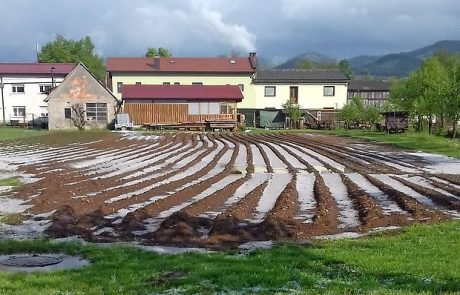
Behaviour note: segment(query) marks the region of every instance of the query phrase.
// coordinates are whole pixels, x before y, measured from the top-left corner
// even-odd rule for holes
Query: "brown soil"
[[[395,176],[404,185],[433,200],[437,207],[430,207],[423,204],[371,176],[371,174],[386,174],[397,175],[408,174],[385,163],[389,162],[413,168],[416,160],[399,155],[398,150],[379,145],[375,150],[395,152],[382,154],[367,151],[350,139],[319,135],[268,134],[260,135],[225,133],[188,133],[166,134],[156,141],[122,139],[116,134],[109,133],[97,139],[90,136],[88,145],[84,142],[65,144],[36,163],[25,162],[20,168],[21,172],[32,174],[40,180],[23,186],[13,193],[16,198],[27,200],[32,207],[26,213],[31,216],[56,210],[51,216],[52,224],[46,232],[49,236],[60,237],[78,235],[88,240],[104,241],[133,240],[148,244],[229,248],[244,242],[258,240],[292,240],[301,241],[314,236],[340,233],[346,230],[365,232],[375,227],[400,226],[416,222],[434,222],[451,218],[447,210],[460,212],[460,204],[458,200],[431,189],[425,188]],[[250,179],[254,172],[251,144],[258,148],[268,168],[268,173],[275,173],[261,144],[265,144],[287,167],[293,179],[276,198],[275,205],[267,214],[262,222],[250,222],[268,181],[258,186],[233,205],[224,205],[226,200],[232,196],[238,188]],[[339,228],[337,203],[319,173],[301,154],[306,154],[300,147],[308,149],[345,166],[345,172],[337,170],[319,157],[308,155],[320,162],[331,172],[339,174],[354,208],[358,211],[360,224],[357,228],[343,229]],[[313,190],[316,203],[313,219],[308,223],[296,218],[300,210],[298,196],[296,189],[297,171],[282,154],[280,150],[289,154],[305,166],[304,170],[316,174]],[[98,166],[79,169],[73,168],[71,164],[119,153],[116,161],[123,159],[124,153],[139,151],[130,155],[126,161],[131,163],[149,160],[151,164],[145,167],[105,178],[102,171],[92,175],[87,174]],[[245,148],[247,155],[247,174],[219,190],[179,210],[163,220],[157,219],[161,212],[182,204],[226,177],[238,172],[233,167],[241,148]],[[377,187],[407,213],[384,215],[379,202],[346,177],[347,172],[358,172]],[[179,173],[186,172],[217,148],[219,142],[225,145],[204,168],[195,173],[161,185],[130,197],[111,202],[107,201],[120,195],[136,191],[169,179]],[[460,185],[460,175],[431,175],[418,173],[433,185],[459,197],[460,190],[453,185]],[[0,145],[0,152],[13,155],[34,151],[35,147],[46,150],[44,143],[40,142],[33,147],[16,146],[10,143]],[[168,159],[177,156],[176,160],[151,173],[162,173],[151,179],[144,179],[148,174],[131,177],[132,173],[141,172],[146,168],[162,164]],[[228,141],[234,144],[231,158],[220,173],[209,174],[229,148]],[[108,219],[109,215],[159,196],[164,196],[149,204],[130,209],[127,214],[117,219]],[[175,163],[193,157],[183,168],[175,168]],[[181,186],[205,176],[212,176],[185,188]],[[158,228],[152,229],[148,220],[159,220]],[[204,212],[220,212],[215,218],[204,216]],[[446,180],[448,184],[435,181],[432,176]],[[170,153],[167,158],[154,160],[166,152]],[[109,167],[115,163],[110,161],[99,165]],[[57,147],[60,139],[49,139]],[[188,142],[192,146],[180,151]],[[106,227],[111,230],[94,233]],[[134,180],[144,180],[134,184],[128,184]],[[203,142],[203,147],[197,148],[198,142]],[[212,142],[208,147],[206,139]],[[353,145],[353,149],[343,148]],[[110,189],[115,186],[122,186],[116,189]]]

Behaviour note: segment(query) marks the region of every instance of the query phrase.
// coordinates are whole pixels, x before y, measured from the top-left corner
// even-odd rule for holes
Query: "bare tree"
[[[86,122],[85,113],[86,111],[82,103],[76,103],[71,106],[74,116],[71,117],[71,119],[74,125],[75,126],[80,130],[84,130],[85,128]]]

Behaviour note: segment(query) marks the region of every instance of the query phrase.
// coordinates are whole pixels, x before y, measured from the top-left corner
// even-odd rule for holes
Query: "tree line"
[[[432,135],[434,119],[438,122],[439,132],[444,132],[448,122],[453,125],[452,133],[452,137],[455,137],[457,132],[457,124],[460,119],[460,55],[456,55],[445,52],[437,52],[431,57],[425,60],[417,71],[411,73],[407,78],[396,81],[392,84],[390,95],[390,102],[397,108],[409,112],[410,116],[415,118],[416,129],[420,131],[424,129],[424,122],[428,124],[428,133]]]

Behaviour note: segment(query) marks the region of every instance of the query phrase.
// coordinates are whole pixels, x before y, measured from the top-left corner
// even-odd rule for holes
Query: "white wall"
[[[255,93],[255,104],[254,108],[260,109],[267,108],[271,108],[282,109],[282,104],[288,100],[290,96],[290,86],[298,86],[298,103],[302,109],[340,108],[347,103],[347,83],[333,83],[331,84],[255,84],[253,85]],[[276,86],[276,96],[272,97],[265,97],[265,86]],[[324,96],[324,91],[323,93],[324,86],[335,86],[335,92],[334,96]]]
[[[3,90],[3,100],[5,105],[3,106],[1,102],[1,93],[0,96],[0,122],[3,122],[3,107],[5,107],[5,119],[8,124],[12,120],[18,120],[21,122],[29,122],[33,119],[37,120],[36,124],[40,124],[40,117],[43,117],[42,114],[47,114],[48,110],[47,103],[43,101],[46,97],[46,94],[40,93],[39,85],[51,85],[51,77],[39,76],[33,76],[29,77],[25,76],[3,76],[2,79],[4,87]],[[26,117],[20,117],[14,116],[13,107],[25,107]],[[24,93],[12,93],[12,85],[23,84],[25,88]],[[55,86],[61,82],[65,77],[53,77]]]

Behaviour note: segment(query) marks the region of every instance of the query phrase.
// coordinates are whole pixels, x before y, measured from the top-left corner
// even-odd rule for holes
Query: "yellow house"
[[[256,54],[251,52],[249,56],[244,58],[240,57],[190,58],[169,57],[169,58],[158,57],[150,58],[124,58],[112,57],[107,59],[106,69],[107,73],[107,84],[112,90],[117,97],[121,99],[121,90],[123,85],[230,85],[239,86],[244,98],[242,102],[238,104],[238,107],[252,107],[254,104],[254,90],[251,83],[256,67]]]

